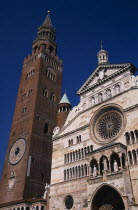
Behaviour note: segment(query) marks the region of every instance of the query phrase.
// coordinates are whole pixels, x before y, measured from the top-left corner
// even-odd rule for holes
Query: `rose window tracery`
[[[104,114],[98,119],[97,124],[97,131],[100,137],[102,137],[104,139],[111,139],[113,138],[118,134],[121,129],[122,125],[122,116],[118,113],[114,111],[112,112],[113,111],[109,112],[108,112]]]
[[[98,110],[93,117],[91,123],[90,131],[92,139],[100,143],[104,144],[114,140],[115,139],[121,134],[125,125],[126,119],[125,121],[125,116],[123,112],[120,108],[119,106],[108,106],[108,105]]]

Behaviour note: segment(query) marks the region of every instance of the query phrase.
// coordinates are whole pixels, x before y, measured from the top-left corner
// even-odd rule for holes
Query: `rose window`
[[[108,105],[96,112],[92,119],[91,124],[91,130],[90,128],[91,138],[94,140],[99,142],[100,143],[104,144],[114,140],[120,135],[123,130],[126,120],[125,121],[125,116],[123,112],[120,108],[119,106],[108,106]]]
[[[113,111],[105,113],[98,119],[97,123],[96,128],[97,126],[97,132],[100,138],[101,137],[103,139],[111,139],[115,137],[120,131],[122,126],[122,115],[121,117],[120,113],[114,111],[112,112]]]

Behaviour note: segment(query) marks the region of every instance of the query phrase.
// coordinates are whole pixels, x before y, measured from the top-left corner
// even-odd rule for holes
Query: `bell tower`
[[[55,39],[56,32],[52,24],[49,12],[43,24],[38,29],[37,35],[32,46],[32,53],[26,58],[24,60],[21,78],[19,86],[15,109],[9,140],[8,146],[2,177],[0,189],[0,203],[4,203],[34,198],[42,198],[45,190],[45,184],[50,182],[52,152],[52,135],[53,129],[56,125],[56,121],[57,109],[61,96],[62,68],[62,62],[57,55],[57,47]]]

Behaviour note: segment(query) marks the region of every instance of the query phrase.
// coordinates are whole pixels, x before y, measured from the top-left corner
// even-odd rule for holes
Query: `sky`
[[[138,60],[137,56],[138,42],[138,11],[137,13],[138,4],[137,0],[77,0],[24,0],[8,0],[1,2],[0,11],[0,93],[1,98],[0,103],[0,120],[1,124],[0,129],[0,177],[4,162],[10,130],[15,104],[17,92],[21,74],[23,61],[26,56],[31,52],[32,43],[36,36],[37,29],[43,22],[47,14],[47,9],[51,11],[51,17],[53,25],[56,29],[57,35],[58,55],[63,61],[63,81],[62,85],[63,93],[65,89],[72,106],[79,104],[79,96],[76,95],[76,92],[92,73],[97,66],[97,59],[96,55],[100,48],[100,42],[103,41],[103,48],[109,52],[109,63],[123,63],[132,62],[138,69]]]

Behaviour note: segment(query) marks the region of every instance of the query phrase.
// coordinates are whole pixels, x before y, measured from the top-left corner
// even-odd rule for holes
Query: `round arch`
[[[120,192],[112,186],[107,184],[103,184],[96,190],[92,198],[91,205],[91,210],[121,210],[125,210],[125,206]]]

